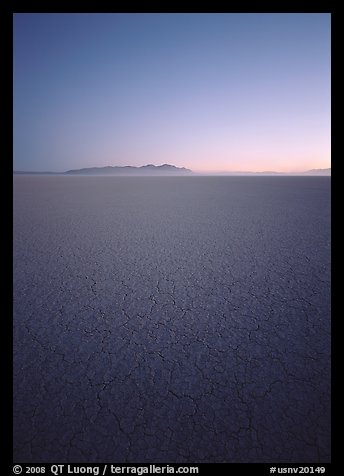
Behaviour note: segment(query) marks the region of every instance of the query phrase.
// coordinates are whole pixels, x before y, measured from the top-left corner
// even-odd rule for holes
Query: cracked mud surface
[[[151,178],[14,176],[14,462],[178,462],[330,462],[330,181],[328,177],[205,177]]]

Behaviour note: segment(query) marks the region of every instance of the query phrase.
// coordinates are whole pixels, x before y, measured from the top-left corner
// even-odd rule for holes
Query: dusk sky
[[[198,171],[262,171],[269,170],[291,172],[330,167],[330,14],[37,14],[14,14],[14,170],[47,171],[63,171],[74,168],[113,165],[138,165],[168,163]]]

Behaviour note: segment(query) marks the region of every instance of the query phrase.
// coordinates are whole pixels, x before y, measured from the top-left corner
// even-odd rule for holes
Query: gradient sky
[[[112,165],[136,165],[169,163],[199,171],[228,171],[251,170],[299,171],[330,166],[330,14],[34,14],[14,14],[14,170],[63,171],[73,168]]]

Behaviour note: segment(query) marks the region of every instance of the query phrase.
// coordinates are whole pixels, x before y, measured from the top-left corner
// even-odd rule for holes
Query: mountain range
[[[141,166],[114,166],[94,167],[77,169],[73,169],[63,172],[41,172],[19,171],[14,171],[13,174],[58,175],[111,175],[134,176],[150,175],[157,176],[190,175],[274,175],[272,176],[296,175],[331,176],[331,168],[323,169],[313,169],[303,172],[287,173],[270,171],[256,172],[245,171],[223,172],[217,172],[196,174],[191,170],[184,167],[178,167],[169,164],[165,164],[157,166],[152,164]]]
[[[88,168],[74,169],[63,172],[40,172],[18,171],[14,171],[14,174],[26,174],[73,175],[141,175],[154,175],[158,176],[163,175],[167,175],[194,174],[191,170],[184,167],[178,167],[168,164],[157,166],[150,164],[138,167],[134,166],[115,166],[93,167]]]
[[[307,175],[331,175],[331,168],[326,168],[328,169],[313,169],[305,172],[304,174]]]
[[[247,171],[215,172],[211,175],[233,175],[238,176],[249,175],[260,176],[258,175],[279,176],[331,176],[331,168],[324,169],[313,169],[305,171],[299,172],[287,172],[265,171],[261,171],[257,172]]]
[[[65,174],[76,174],[99,175],[159,175],[184,174],[188,174],[192,173],[192,171],[183,167],[181,168],[169,164],[165,164],[157,166],[149,164],[142,166],[138,167],[132,166],[113,166],[99,167],[85,168],[72,170],[68,170]]]

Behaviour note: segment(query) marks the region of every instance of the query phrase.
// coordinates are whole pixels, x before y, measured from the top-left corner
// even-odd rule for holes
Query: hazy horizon
[[[46,171],[62,172],[67,170],[91,167],[160,164],[167,163],[190,169],[197,173],[233,173],[239,171],[259,172],[268,171],[291,173],[330,168],[330,14],[319,13],[275,14],[34,14],[16,13],[14,17],[14,155],[13,162],[14,170]]]
[[[249,175],[253,174],[262,175],[266,174],[279,175],[304,175],[308,173],[312,173],[321,175],[323,173],[324,176],[331,174],[331,167],[327,168],[315,169],[311,169],[299,171],[294,171],[278,172],[274,170],[261,170],[257,171],[243,170],[217,170],[197,171],[186,168],[186,171],[190,174],[198,176],[207,175],[227,175],[236,174]],[[62,174],[73,171],[78,171],[96,169],[117,168],[127,168],[125,167],[135,168],[139,170],[152,164],[135,165],[135,166],[129,164],[124,166],[101,165],[86,167],[80,167],[80,169],[70,169],[62,171],[48,170],[13,170],[13,173],[23,173],[28,174],[32,173],[49,174]],[[158,168],[164,165],[170,165],[175,166],[172,164],[158,164],[153,166]],[[174,173],[179,173],[174,171],[170,172],[164,172],[167,176]],[[185,167],[180,166],[177,170],[181,170]],[[154,176],[155,172],[151,175]]]

